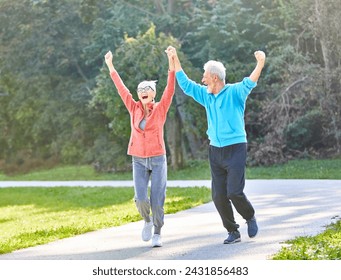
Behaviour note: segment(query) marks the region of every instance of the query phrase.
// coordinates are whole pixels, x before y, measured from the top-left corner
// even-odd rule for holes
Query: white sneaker
[[[148,241],[152,238],[152,234],[153,222],[151,221],[149,222],[145,222],[142,232],[142,240],[144,241]]]
[[[162,245],[161,236],[158,234],[154,234],[153,238],[152,239],[152,247],[162,247]]]

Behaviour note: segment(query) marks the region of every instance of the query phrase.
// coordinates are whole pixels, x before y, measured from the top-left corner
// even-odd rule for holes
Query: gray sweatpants
[[[138,210],[143,219],[148,222],[150,221],[150,212],[152,212],[152,216],[154,227],[154,233],[160,234],[161,228],[164,224],[164,205],[166,193],[167,173],[167,165],[166,154],[161,156],[151,157],[148,158],[132,157],[134,186],[135,194],[135,203]],[[148,187],[149,179],[151,179],[150,198],[148,195]]]

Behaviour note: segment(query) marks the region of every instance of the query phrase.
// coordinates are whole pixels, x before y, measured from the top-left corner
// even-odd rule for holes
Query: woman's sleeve
[[[122,100],[129,112],[131,112],[136,104],[136,102],[133,98],[130,92],[121,79],[117,71],[112,71],[110,74],[111,77],[120,96]]]
[[[175,71],[168,71],[168,75],[167,84],[162,96],[160,102],[159,106],[162,106],[163,107],[165,112],[167,112],[169,110],[175,90]]]

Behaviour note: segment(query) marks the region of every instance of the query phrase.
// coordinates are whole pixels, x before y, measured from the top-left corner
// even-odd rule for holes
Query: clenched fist
[[[105,56],[105,62],[108,63],[108,62],[113,60],[112,59],[113,56],[111,51],[108,51]]]
[[[105,56],[105,62],[108,67],[109,71],[113,71],[114,70],[113,61],[112,63],[113,56],[111,51],[108,51]]]
[[[265,62],[266,56],[264,52],[259,50],[257,51],[255,51],[254,54],[257,61],[257,62],[262,63],[264,64]]]

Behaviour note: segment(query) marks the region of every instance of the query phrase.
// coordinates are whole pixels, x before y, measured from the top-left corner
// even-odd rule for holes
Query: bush
[[[270,165],[285,163],[286,161],[281,149],[274,145],[271,145],[266,142],[265,143],[257,144],[255,147],[251,148],[249,153],[248,160],[247,164],[250,166],[272,166]]]
[[[97,172],[118,172],[131,170],[131,163],[126,153],[126,148],[127,147],[123,148],[123,144],[110,140],[107,136],[103,134],[96,139],[92,148],[87,152],[85,156],[85,160],[89,163],[91,163]]]
[[[315,110],[309,112],[292,123],[288,125],[284,132],[285,139],[287,148],[294,150],[304,151],[306,149],[312,148],[316,148],[322,145],[323,133],[323,117],[322,112]]]
[[[82,148],[77,146],[77,144],[71,143],[67,143],[62,147],[61,154],[61,158],[63,163],[71,164],[76,163],[82,158],[82,154],[83,152]]]
[[[3,174],[10,175],[23,174],[28,173],[34,170],[45,169],[53,168],[59,164],[59,160],[57,158],[53,158],[53,157],[47,159],[43,158],[36,158],[26,157],[26,158],[18,156],[19,157],[13,160],[4,161],[6,160],[0,161],[0,170],[5,173]]]

